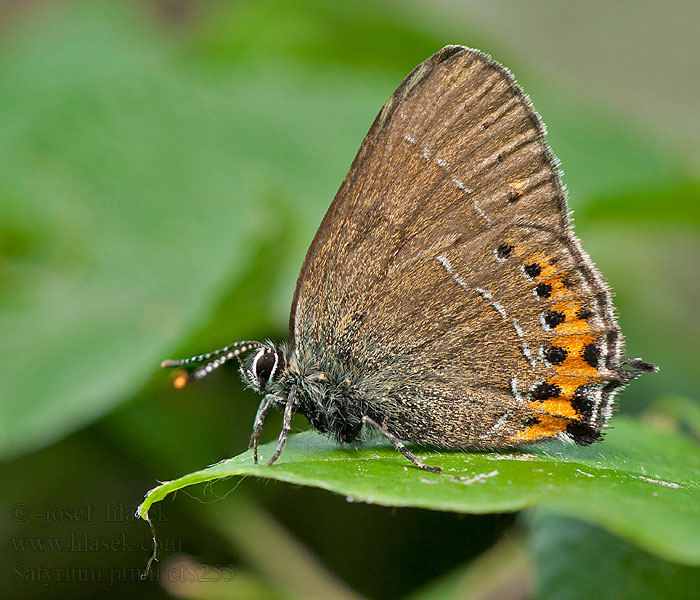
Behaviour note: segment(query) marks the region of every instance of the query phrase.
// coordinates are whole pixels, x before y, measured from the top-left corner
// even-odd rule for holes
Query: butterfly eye
[[[276,352],[275,352],[269,348],[263,348],[256,353],[252,365],[252,373],[259,388],[262,390],[272,375],[276,370],[278,359]]]

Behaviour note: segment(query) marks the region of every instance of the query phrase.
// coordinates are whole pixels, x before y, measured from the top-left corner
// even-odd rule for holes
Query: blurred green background
[[[306,249],[375,114],[412,67],[449,42],[478,47],[511,68],[549,127],[549,143],[562,162],[579,236],[614,288],[629,355],[659,363],[662,372],[634,384],[619,400],[619,410],[669,427],[698,405],[700,262],[700,48],[696,30],[700,8],[691,2],[439,2],[206,1],[0,1],[0,411],[1,598],[67,597],[302,598],[361,597],[587,598],[608,596],[586,576],[599,565],[586,561],[600,549],[620,562],[613,598],[681,597],[700,583],[698,570],[664,563],[590,526],[542,515],[467,516],[354,504],[322,491],[254,480],[226,481],[165,502],[153,514],[162,558],[149,582],[138,579],[150,552],[150,530],[132,516],[146,489],[246,449],[258,398],[243,390],[234,367],[177,393],[158,366],[161,359],[210,349],[238,339],[284,339],[293,288]],[[562,547],[591,550],[551,568]]]

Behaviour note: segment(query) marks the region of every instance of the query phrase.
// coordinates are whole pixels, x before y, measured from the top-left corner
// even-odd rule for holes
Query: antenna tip
[[[188,379],[187,375],[185,374],[181,374],[175,378],[173,382],[173,386],[177,389],[181,389],[185,387],[187,385]]]
[[[161,368],[170,368],[174,367],[179,366],[180,362],[180,361],[172,359],[166,359],[161,362]]]

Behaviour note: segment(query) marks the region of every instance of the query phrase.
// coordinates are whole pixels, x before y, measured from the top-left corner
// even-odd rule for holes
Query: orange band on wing
[[[512,438],[515,441],[534,441],[552,436],[562,431],[565,431],[569,422],[568,420],[555,417],[541,416],[536,424],[531,425],[513,435]]]

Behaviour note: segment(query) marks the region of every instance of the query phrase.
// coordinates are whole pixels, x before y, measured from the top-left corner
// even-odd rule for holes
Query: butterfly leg
[[[266,416],[275,401],[276,397],[271,395],[266,395],[261,402],[258,408],[255,419],[253,433],[249,444],[249,448],[253,448],[254,454],[254,463],[258,464],[258,454],[259,438],[263,425]]]
[[[365,415],[362,419],[362,422],[371,426],[384,436],[387,440],[391,442],[395,449],[402,453],[404,456],[416,466],[421,469],[432,472],[441,473],[443,468],[426,465],[423,461],[408,450],[405,445],[392,434],[387,431],[369,416]]]
[[[268,463],[270,467],[279,457],[286,442],[290,429],[296,390],[296,385],[292,385],[285,406],[283,421],[283,426],[279,436],[277,448],[275,453]]]

